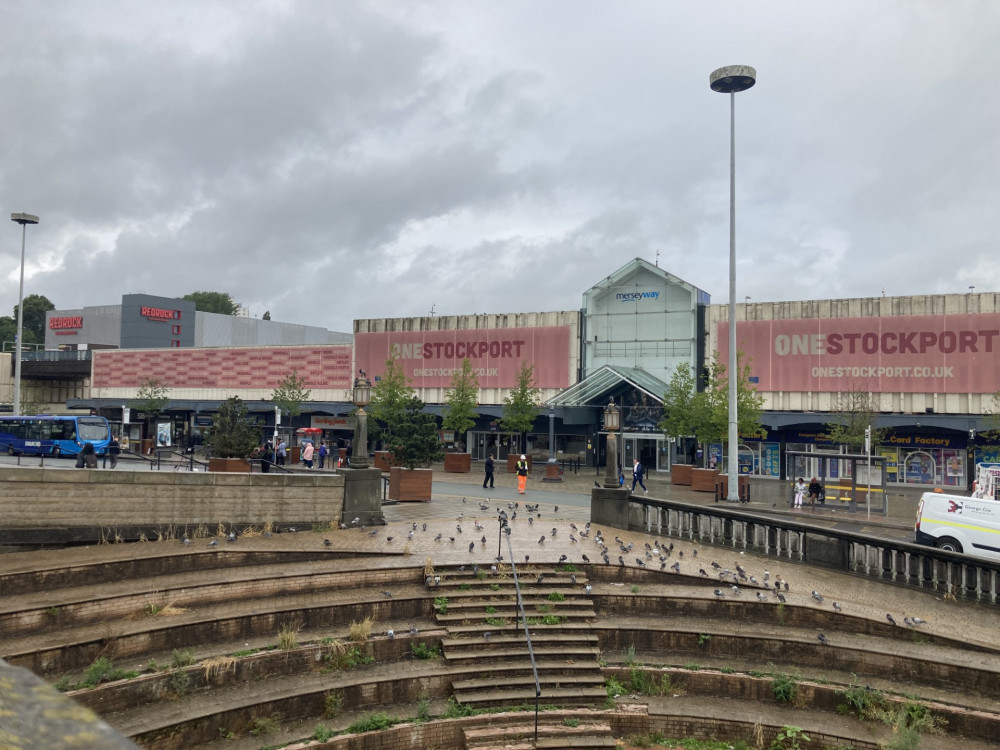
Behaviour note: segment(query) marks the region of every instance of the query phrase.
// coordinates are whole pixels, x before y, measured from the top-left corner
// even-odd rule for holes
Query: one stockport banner
[[[938,393],[994,393],[1000,390],[1000,369],[995,365],[1000,347],[1000,313],[854,318],[818,318],[789,320],[737,321],[737,346],[749,364],[760,392],[835,391],[861,390],[879,392]],[[719,323],[717,334],[722,362],[728,355],[728,323]]]
[[[534,380],[537,387],[561,389],[569,386],[570,330],[568,326],[526,328],[360,333],[355,334],[355,354],[357,366],[374,378],[383,374],[388,360],[395,360],[415,388],[449,387],[456,370],[460,369],[463,360],[468,359],[478,378],[480,388],[515,388],[523,360],[534,367]]]

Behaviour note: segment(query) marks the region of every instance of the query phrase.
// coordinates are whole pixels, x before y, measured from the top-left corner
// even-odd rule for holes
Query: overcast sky
[[[226,291],[255,316],[349,331],[354,318],[578,309],[583,291],[638,255],[707,291],[718,304],[728,300],[729,206],[729,96],[710,91],[709,75],[718,66],[754,65],[759,83],[736,97],[738,301],[779,300],[1000,290],[1000,95],[993,79],[1000,66],[1000,2],[993,0],[694,1],[484,0],[367,2],[0,0],[0,202],[4,211],[37,213],[42,223],[28,229],[25,294],[43,293],[60,309],[120,303],[121,294],[138,292],[175,297],[194,291]],[[21,231],[9,222],[0,247],[0,314],[10,314],[17,300]]]

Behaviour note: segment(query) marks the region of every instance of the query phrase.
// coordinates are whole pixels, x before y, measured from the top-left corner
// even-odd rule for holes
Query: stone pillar
[[[382,474],[380,470],[373,468],[360,468],[353,466],[337,470],[345,479],[342,521],[347,524],[355,517],[360,518],[362,524],[368,525],[385,523],[385,519],[381,509],[382,485]]]
[[[618,489],[595,488],[591,490],[592,495],[590,520],[592,524],[597,525],[609,526],[627,531],[629,523],[629,504],[628,499],[631,493],[628,489]]]

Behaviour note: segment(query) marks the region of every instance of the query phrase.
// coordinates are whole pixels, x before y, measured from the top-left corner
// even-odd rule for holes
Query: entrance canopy
[[[667,387],[664,382],[640,369],[605,365],[579,382],[560,392],[546,402],[546,406],[567,408],[594,405],[603,405],[607,403],[606,394],[622,390],[621,385],[626,385],[644,394],[657,404],[662,404],[662,399]]]

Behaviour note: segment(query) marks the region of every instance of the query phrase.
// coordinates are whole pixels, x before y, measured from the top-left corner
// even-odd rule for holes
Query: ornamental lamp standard
[[[359,370],[359,377],[355,377],[353,391],[353,403],[358,407],[356,415],[357,421],[354,444],[351,459],[351,466],[358,468],[368,468],[368,460],[367,414],[363,408],[370,403],[371,393],[371,385],[364,370]]]
[[[730,244],[729,267],[729,348],[727,372],[729,384],[728,435],[728,453],[727,462],[728,484],[727,501],[734,502],[739,501],[738,472],[737,355],[736,346],[736,260],[735,227],[735,94],[748,89],[756,83],[756,71],[752,66],[723,66],[710,74],[710,86],[713,91],[730,94],[731,113],[730,124]]]
[[[22,364],[21,360],[23,325],[23,299],[26,227],[28,224],[37,225],[40,217],[25,213],[11,213],[11,221],[22,225],[22,239],[18,304],[17,329],[15,347],[15,373],[13,411],[14,416],[20,416],[20,392]]]
[[[609,403],[604,410],[604,428],[608,432],[607,441],[607,451],[606,472],[604,488],[619,488],[618,473],[617,437],[615,433],[620,427],[620,410],[615,406],[613,398],[609,398]]]

